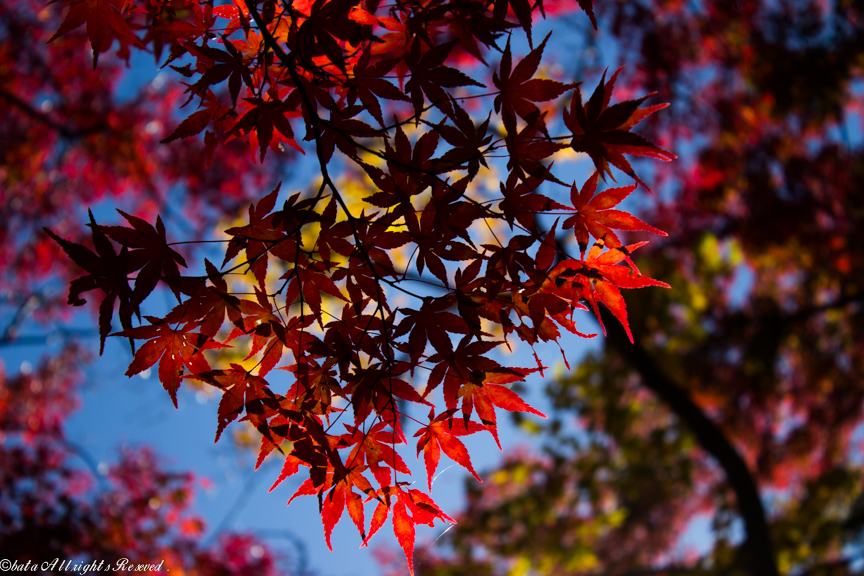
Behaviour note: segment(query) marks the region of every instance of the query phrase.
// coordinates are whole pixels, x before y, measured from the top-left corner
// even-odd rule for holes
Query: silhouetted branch
[[[308,576],[314,572],[309,569],[308,550],[304,541],[298,536],[290,531],[282,529],[260,529],[254,531],[257,535],[264,538],[277,539],[284,539],[290,542],[297,552],[297,567],[296,576]]]
[[[10,340],[14,340],[21,325],[33,310],[38,306],[42,299],[42,296],[38,294],[32,294],[19,304],[12,318],[0,338],[0,342]]]
[[[0,337],[0,347],[9,346],[36,346],[48,344],[58,339],[66,339],[74,337],[79,338],[94,338],[98,336],[98,331],[93,329],[83,329],[59,328],[53,332],[46,334],[19,336],[6,336]]]
[[[70,140],[83,137],[107,129],[107,125],[102,123],[86,128],[81,128],[68,126],[56,121],[46,114],[34,108],[27,102],[3,90],[0,90],[0,99],[4,100],[31,118],[55,130],[62,136]]]
[[[740,454],[723,432],[690,397],[686,390],[670,379],[661,369],[638,340],[631,344],[622,326],[607,309],[601,307],[601,314],[607,330],[607,342],[616,349],[640,376],[644,385],[655,393],[690,430],[701,446],[721,467],[736,496],[738,509],[744,523],[746,537],[739,556],[742,562],[748,565],[753,576],[779,576],[764,507],[761,500],[757,483]]]

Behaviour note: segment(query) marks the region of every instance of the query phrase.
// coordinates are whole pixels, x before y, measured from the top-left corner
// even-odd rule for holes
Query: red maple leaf
[[[447,410],[434,418],[434,409],[429,412],[430,424],[418,431],[414,437],[420,436],[417,445],[418,458],[421,449],[424,453],[424,460],[427,473],[428,485],[430,489],[439,460],[441,451],[457,463],[468,469],[478,481],[482,480],[472,466],[469,454],[463,443],[455,436],[464,436],[486,429],[486,427],[475,423],[470,423],[466,426],[462,420],[453,418],[453,410]]]
[[[69,11],[57,31],[47,42],[51,42],[57,38],[68,33],[86,23],[87,34],[91,44],[93,55],[93,67],[95,71],[99,54],[105,51],[110,47],[113,37],[117,38],[121,45],[121,54],[129,54],[128,44],[144,49],[143,45],[131,31],[128,24],[123,17],[122,13],[127,3],[125,0],[76,0],[71,5]]]
[[[241,227],[232,227],[225,232],[233,237],[228,245],[223,262],[223,266],[239,254],[244,247],[249,267],[263,290],[267,270],[270,251],[279,243],[284,256],[293,261],[295,253],[293,239],[286,236],[274,226],[272,213],[281,185],[281,183],[268,194],[259,200],[257,204],[249,204],[249,224]]]
[[[210,384],[224,391],[217,411],[218,421],[215,442],[219,440],[224,429],[232,422],[246,409],[248,413],[259,415],[262,398],[268,397],[266,391],[268,384],[262,377],[251,374],[241,366],[237,364],[231,364],[230,369],[220,370],[202,370],[192,375],[193,378]],[[263,419],[252,423],[258,425],[263,424]]]
[[[446,310],[443,302],[438,301],[425,304],[416,312],[409,310],[403,311],[405,316],[394,333],[394,338],[399,337],[410,331],[408,342],[414,358],[419,358],[423,353],[428,341],[439,354],[445,354],[452,353],[453,349],[448,333],[467,334],[469,330],[464,320],[458,316]]]
[[[179,297],[178,292],[179,266],[185,267],[186,263],[182,256],[170,247],[167,242],[165,228],[159,215],[155,227],[144,220],[118,210],[121,215],[131,224],[132,228],[117,226],[100,226],[105,234],[128,249],[128,267],[130,271],[138,270],[133,291],[133,299],[140,303],[151,293],[161,278],[174,285],[175,296]]]
[[[605,329],[597,305],[601,301],[620,321],[632,343],[633,337],[627,320],[626,305],[619,288],[641,288],[651,286],[670,288],[668,284],[642,275],[630,258],[630,254],[648,242],[642,242],[614,249],[603,251],[603,240],[598,240],[588,253],[587,260],[566,260],[558,264],[548,275],[553,282],[556,278],[578,277],[573,284],[575,298],[584,297],[590,304],[605,335]],[[620,263],[627,262],[626,267]]]
[[[274,129],[282,135],[285,142],[300,152],[304,152],[296,142],[289,118],[299,117],[301,115],[294,106],[280,99],[277,90],[273,89],[263,98],[256,97],[246,98],[246,102],[252,106],[237,122],[231,132],[235,134],[242,133],[248,135],[253,134],[257,141],[260,154],[259,161],[263,162],[266,151],[274,137]]]
[[[223,37],[221,41],[227,51],[222,51],[209,46],[187,44],[187,49],[194,55],[198,56],[200,67],[202,60],[208,61],[206,70],[198,81],[189,88],[190,92],[197,94],[205,94],[212,87],[227,79],[232,103],[235,107],[242,83],[251,89],[255,88],[248,66],[244,62],[244,54],[238,51],[229,39]]]
[[[410,98],[395,86],[383,78],[395,65],[398,60],[392,59],[370,64],[372,54],[370,50],[362,55],[353,69],[353,77],[346,82],[347,96],[349,102],[353,105],[355,99],[359,99],[363,106],[379,123],[383,128],[384,120],[379,98],[391,100],[410,102]]]
[[[609,106],[615,82],[623,67],[615,72],[608,82],[605,82],[605,73],[588,102],[583,105],[580,89],[577,87],[571,99],[570,109],[565,108],[563,117],[565,125],[571,130],[573,135],[570,145],[575,151],[587,153],[592,159],[600,172],[611,175],[610,163],[650,190],[646,184],[637,176],[628,161],[624,158],[623,154],[648,156],[667,161],[677,158],[677,156],[658,147],[630,130],[643,119],[653,113],[668,106],[668,104],[660,104],[639,110],[639,105],[655,93],[651,93],[636,100],[630,100]]]
[[[403,460],[395,451],[395,445],[403,442],[402,438],[391,431],[384,430],[386,424],[380,421],[365,432],[359,428],[344,424],[349,434],[341,436],[337,448],[354,446],[346,459],[347,466],[351,466],[355,464],[367,466],[382,488],[391,485],[391,469],[404,474],[410,475],[410,471]]]
[[[468,382],[464,383],[460,388],[457,395],[462,399],[463,422],[468,425],[472,410],[476,410],[478,418],[486,426],[498,443],[497,422],[495,411],[495,406],[513,412],[524,412],[534,414],[546,418],[544,414],[524,402],[519,395],[501,384],[508,384],[524,380],[525,376],[539,369],[506,368],[489,359],[485,359],[484,366],[476,368],[470,375]]]
[[[596,239],[603,239],[608,248],[620,248],[622,245],[620,240],[612,230],[647,231],[663,236],[668,236],[665,232],[651,226],[628,213],[612,209],[627,197],[635,189],[637,185],[608,189],[594,196],[600,173],[596,170],[579,191],[574,183],[571,188],[571,200],[575,214],[564,221],[562,229],[573,228],[583,256],[588,245],[589,233]],[[565,209],[572,210],[565,205]]]
[[[126,330],[132,328],[132,316],[139,313],[138,301],[134,297],[128,283],[129,262],[128,251],[125,246],[118,253],[100,226],[96,224],[91,211],[88,210],[92,240],[96,253],[83,246],[63,239],[47,228],[43,229],[64,251],[75,263],[89,273],[70,282],[68,305],[81,306],[87,302],[80,296],[83,292],[98,288],[105,294],[99,309],[100,356],[104,350],[105,340],[111,330],[111,323],[115,300],[119,300],[119,316],[121,324]]]
[[[210,371],[210,366],[202,352],[206,349],[223,348],[228,347],[197,332],[192,332],[197,323],[189,323],[182,327],[176,328],[167,323],[162,322],[124,330],[116,335],[148,340],[135,352],[133,360],[126,372],[126,376],[133,376],[149,368],[159,361],[158,376],[176,407],[177,403],[176,393],[183,376],[184,366],[194,374]],[[158,318],[147,318],[152,321],[160,322]]]
[[[597,30],[598,28],[596,17],[593,8],[593,4],[592,0],[578,0],[578,4],[586,13],[588,15],[594,29]]]
[[[455,127],[442,122],[436,128],[445,141],[453,147],[440,158],[439,162],[447,171],[467,163],[469,177],[473,178],[477,173],[481,164],[488,168],[484,155],[480,149],[490,143],[493,137],[486,135],[491,117],[491,115],[477,127],[464,109],[459,106],[455,106]]]
[[[405,85],[405,92],[410,94],[416,113],[419,117],[424,104],[424,94],[433,103],[447,113],[451,118],[455,118],[455,113],[451,104],[450,99],[444,89],[470,85],[484,87],[485,85],[473,79],[457,69],[443,65],[451,50],[458,40],[437,45],[425,52],[421,52],[421,42],[414,41],[410,52],[405,60],[411,72],[411,78]]]
[[[402,490],[400,484],[391,489],[382,490],[384,498],[380,500],[372,519],[369,535],[364,543],[381,527],[386,520],[390,509],[391,496],[394,491],[397,501],[392,504],[394,533],[406,556],[410,576],[414,575],[413,556],[415,537],[415,524],[422,524],[433,526],[434,520],[439,519],[455,524],[456,522],[442,511],[429,496],[415,489]]]
[[[500,78],[497,71],[493,75],[493,84],[501,90],[494,100],[495,110],[501,113],[508,135],[516,134],[516,115],[545,134],[546,130],[544,121],[535,102],[547,101],[556,98],[575,85],[562,83],[554,80],[533,78],[541,61],[543,51],[551,33],[533,50],[513,68],[511,73],[512,60],[509,37],[500,65]]]
[[[327,546],[332,552],[331,537],[332,530],[339,521],[346,507],[362,538],[366,539],[363,504],[363,496],[353,491],[355,487],[364,494],[374,494],[374,490],[362,473],[365,467],[355,464],[336,484],[323,499],[321,512]]]

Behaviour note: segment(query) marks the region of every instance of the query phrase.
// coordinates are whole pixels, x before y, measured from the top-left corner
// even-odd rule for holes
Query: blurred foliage
[[[190,473],[165,471],[156,453],[146,447],[124,448],[116,464],[95,463],[86,451],[65,439],[63,423],[79,404],[78,389],[82,382],[82,351],[72,345],[31,371],[8,377],[0,372],[0,514],[0,557],[23,564],[34,562],[38,567],[57,558],[81,563],[102,562],[114,569],[124,557],[134,565],[163,563],[161,571],[174,574],[211,575],[253,574],[271,576],[285,573],[277,566],[277,558],[264,542],[252,535],[222,532],[212,545],[201,541],[206,525],[190,511],[197,479]]]
[[[670,232],[670,239],[637,261],[642,272],[672,284],[672,290],[643,290],[628,295],[629,317],[636,344],[632,349],[617,343],[611,332],[601,353],[589,355],[571,374],[548,383],[547,391],[556,415],[542,426],[544,452],[510,455],[483,488],[468,484],[468,506],[446,538],[451,549],[427,556],[418,572],[427,575],[683,575],[758,574],[753,560],[771,552],[753,547],[727,473],[673,406],[651,391],[659,386],[633,358],[635,348],[645,352],[667,382],[682,390],[743,458],[764,504],[777,566],[781,574],[819,576],[858,574],[864,557],[861,426],[864,395],[864,153],[861,135],[864,62],[864,1],[710,1],[647,0],[599,4],[598,13],[613,29],[632,78],[671,101],[670,114],[650,120],[651,139],[673,143],[682,160],[656,173],[666,184],[646,219]]]

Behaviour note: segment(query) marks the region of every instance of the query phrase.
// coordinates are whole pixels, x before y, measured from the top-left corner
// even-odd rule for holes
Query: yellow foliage
[[[722,265],[721,249],[717,237],[709,233],[705,233],[702,238],[698,248],[700,256],[709,270],[716,270]]]
[[[598,561],[597,556],[589,549],[584,547],[580,547],[570,551],[569,556],[569,560],[567,563],[567,569],[574,572],[589,570],[597,565]]]
[[[513,565],[509,571],[508,576],[528,576],[531,566],[528,558],[524,556],[520,556]]]

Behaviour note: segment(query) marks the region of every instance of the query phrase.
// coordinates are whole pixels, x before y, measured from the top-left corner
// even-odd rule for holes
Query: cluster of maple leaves
[[[417,453],[423,452],[430,487],[442,451],[477,476],[460,436],[488,430],[497,440],[496,409],[540,414],[506,386],[544,367],[526,368],[501,365],[489,355],[515,337],[529,345],[559,339],[562,329],[579,335],[573,312],[606,306],[628,327],[621,289],[667,285],[641,275],[629,255],[645,242],[625,246],[614,230],[662,232],[615,207],[641,183],[624,154],[675,158],[629,130],[664,104],[640,108],[646,97],[611,105],[616,77],[602,80],[584,104],[579,83],[564,83],[537,75],[548,36],[534,48],[531,21],[544,6],[523,0],[440,0],[382,5],[376,0],[240,1],[215,7],[205,0],[60,0],[70,8],[55,38],[85,24],[95,61],[117,41],[121,58],[133,47],[169,52],[166,64],[185,77],[188,97],[199,106],[165,141],[202,135],[209,155],[229,140],[243,140],[262,161],[268,150],[303,149],[297,135],[314,144],[322,181],[316,192],[293,195],[278,205],[278,187],[249,207],[248,224],[231,228],[222,264],[204,261],[204,275],[182,275],[186,262],[167,239],[165,226],[122,213],[129,226],[104,226],[89,218],[94,251],[48,232],[88,274],[71,282],[69,304],[82,305],[84,292],[102,291],[99,319],[101,345],[109,334],[116,305],[124,336],[137,351],[126,375],[132,376],[158,364],[159,379],[176,404],[176,393],[184,378],[203,381],[224,391],[218,410],[217,440],[229,422],[248,420],[263,436],[258,463],[275,450],[284,453],[285,464],[274,486],[304,468],[309,476],[294,495],[317,495],[327,539],[346,508],[365,542],[390,518],[411,567],[415,525],[450,519],[425,493],[404,480],[411,473],[394,448],[406,443],[400,401],[429,406],[428,422],[418,421]],[[352,212],[331,171],[335,152],[365,173],[376,192],[364,199],[370,211]],[[567,148],[590,155],[598,170],[582,187],[564,184],[551,170],[550,156]],[[506,155],[508,174],[495,201],[478,200],[471,184],[495,151]],[[161,282],[175,294],[178,304],[163,317],[141,316],[141,304]],[[244,345],[255,367],[212,365],[205,351]],[[573,231],[581,249],[577,258],[556,244],[557,223],[543,231],[538,214],[566,216],[561,229]],[[561,120],[568,134],[552,136],[549,103],[572,93]],[[505,242],[480,243],[477,232],[499,220],[514,232]],[[596,193],[600,177],[611,176],[613,166],[638,183]],[[466,98],[488,100],[489,116],[478,124],[463,106]],[[510,36],[522,32],[532,50],[514,65]],[[284,393],[275,392],[267,378],[275,368],[290,373],[291,384]],[[570,207],[538,191],[542,184],[570,188]],[[254,294],[235,292],[228,283],[238,273],[251,275]],[[472,69],[492,69],[493,91],[464,72]],[[408,264],[394,262],[389,251],[406,247],[411,254]],[[433,406],[429,394],[441,387],[444,407]],[[428,380],[421,394],[410,382],[423,375]],[[367,531],[364,509],[374,501],[375,508]],[[486,62],[496,50],[502,56],[495,67]],[[578,2],[594,21],[590,1]],[[504,129],[496,135],[492,110]],[[394,294],[412,303],[393,305]]]

